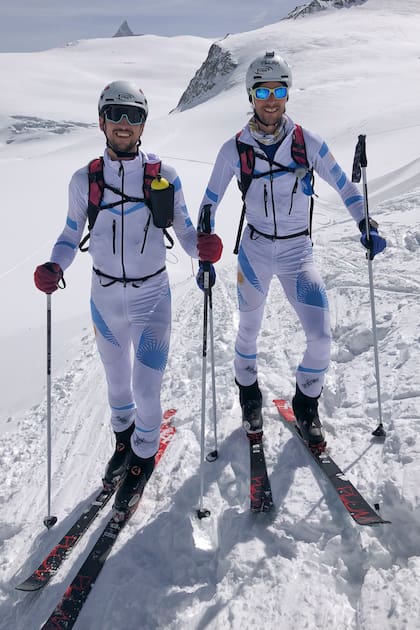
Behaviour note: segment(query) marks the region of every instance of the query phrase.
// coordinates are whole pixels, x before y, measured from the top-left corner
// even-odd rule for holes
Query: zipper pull
[[[299,181],[297,176],[296,178],[292,192],[291,196],[291,200],[289,212],[288,214],[290,215],[292,210],[293,202],[293,196],[295,195],[298,185],[298,183]]]

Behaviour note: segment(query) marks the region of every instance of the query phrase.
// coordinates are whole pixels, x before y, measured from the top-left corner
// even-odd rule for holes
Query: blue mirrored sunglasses
[[[145,122],[145,115],[143,110],[139,108],[130,106],[116,105],[110,105],[105,109],[104,113],[106,120],[116,124],[121,122],[124,116],[130,125],[139,125]]]
[[[287,97],[288,91],[287,87],[283,86],[272,88],[260,86],[252,89],[252,93],[255,98],[259,100],[267,100],[272,93],[276,99],[283,99]]]

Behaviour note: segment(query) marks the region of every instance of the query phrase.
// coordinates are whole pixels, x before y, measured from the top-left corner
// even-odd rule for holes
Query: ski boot
[[[155,456],[148,458],[140,458],[131,450],[129,454],[126,473],[117,491],[113,507],[114,515],[115,520],[119,521],[127,519],[134,512],[141,497],[145,486],[153,471],[155,463]]]
[[[103,479],[102,478],[103,484],[105,490],[111,490],[126,471],[128,457],[131,449],[130,444],[130,439],[134,429],[134,421],[130,427],[121,432],[115,432],[116,441],[115,450],[107,465]]]
[[[318,414],[318,400],[319,396],[315,398],[309,397],[302,393],[296,385],[296,392],[292,402],[292,406],[298,428],[303,438],[311,449],[316,452],[320,453],[325,450],[326,444],[324,433]]]
[[[263,428],[262,407],[262,395],[258,385],[258,381],[255,381],[251,386],[243,386],[236,382],[239,388],[239,397],[242,410],[242,424],[248,436],[259,433],[262,433]]]

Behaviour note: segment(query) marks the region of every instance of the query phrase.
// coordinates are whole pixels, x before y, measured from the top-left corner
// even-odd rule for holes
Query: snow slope
[[[162,397],[164,407],[178,407],[176,437],[150,481],[137,514],[122,533],[77,622],[76,630],[189,630],[250,629],[263,624],[267,629],[416,630],[420,625],[420,437],[419,318],[420,182],[419,117],[420,9],[416,0],[368,0],[364,5],[343,11],[324,12],[295,22],[287,21],[224,39],[239,63],[227,89],[188,111],[168,115],[206,55],[212,41],[194,37],[164,38],[151,36],[89,41],[41,53],[0,55],[0,68],[6,89],[0,105],[0,162],[2,169],[3,214],[0,277],[2,300],[1,356],[0,533],[0,630],[37,630],[47,618],[84,559],[106,514],[98,520],[44,593],[24,595],[12,588],[37,566],[98,489],[103,468],[113,446],[102,367],[97,356],[88,313],[90,258],[81,254],[66,275],[67,289],[53,295],[53,449],[52,510],[59,522],[48,532],[42,524],[47,509],[45,363],[45,298],[32,285],[33,267],[46,259],[65,218],[67,182],[75,169],[102,150],[103,140],[94,124],[97,95],[108,79],[136,79],[146,91],[151,111],[143,143],[178,168],[193,220],[219,145],[242,126],[248,114],[243,78],[252,55],[276,44],[291,62],[295,79],[288,110],[294,119],[322,134],[349,173],[358,133],[367,134],[369,206],[388,241],[388,249],[373,262],[385,442],[375,441],[370,434],[378,422],[367,265],[355,227],[336,195],[318,180],[314,232],[315,254],[328,288],[334,340],[332,361],[320,405],[331,451],[354,483],[393,525],[365,529],[355,526],[270,403],[273,397],[293,395],[295,370],[303,349],[303,334],[277,283],[272,284],[259,343],[260,380],[265,400],[265,445],[276,510],[272,517],[248,514],[248,445],[240,425],[240,410],[233,378],[233,351],[237,319],[233,247],[241,204],[236,184],[231,185],[219,211],[217,229],[226,243],[213,296],[219,459],[205,466],[204,504],[212,516],[199,522],[194,513],[199,501],[201,358],[203,299],[194,281],[192,263],[177,246],[167,257],[173,288],[173,337]],[[210,392],[206,448],[213,449]],[[21,133],[12,130],[19,116]]]

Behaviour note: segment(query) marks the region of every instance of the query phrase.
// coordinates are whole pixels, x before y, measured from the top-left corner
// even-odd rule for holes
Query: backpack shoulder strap
[[[253,178],[255,162],[255,152],[252,146],[243,142],[239,138],[241,132],[238,132],[235,137],[237,150],[239,155],[240,165],[240,181],[237,182],[242,195],[243,205],[239,224],[238,228],[236,241],[233,253],[238,254],[240,240],[242,233],[246,210],[245,197]]]
[[[307,157],[305,141],[302,127],[295,123],[295,128],[293,134],[292,140],[291,151],[292,159],[298,164],[308,169],[309,167],[309,163]]]
[[[249,187],[252,181],[255,163],[255,155],[254,148],[250,145],[243,142],[239,139],[241,132],[236,133],[236,144],[240,161],[240,168],[241,176],[240,181],[238,184],[242,194],[242,199],[244,200]]]
[[[89,163],[88,168],[89,193],[88,196],[88,229],[91,231],[96,220],[103,196],[105,184],[103,172],[103,157],[101,157],[94,159]]]
[[[88,232],[79,245],[79,249],[83,252],[88,251],[88,246],[84,247],[90,236],[90,232],[93,228],[100,208],[104,192],[105,183],[103,173],[103,156],[91,160],[88,165],[88,205],[87,209],[88,225]]]

